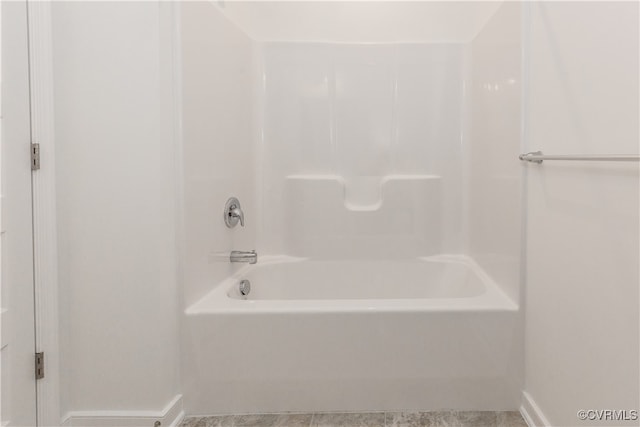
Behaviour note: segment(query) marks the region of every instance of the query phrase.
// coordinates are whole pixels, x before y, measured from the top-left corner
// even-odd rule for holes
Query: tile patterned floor
[[[526,423],[518,412],[464,411],[438,411],[436,412],[394,412],[362,413],[331,413],[297,414],[232,415],[224,416],[202,417],[191,417],[185,418],[180,427],[527,427]]]

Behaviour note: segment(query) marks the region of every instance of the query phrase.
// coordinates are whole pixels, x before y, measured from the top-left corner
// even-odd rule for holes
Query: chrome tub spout
[[[257,254],[255,250],[250,251],[231,251],[230,258],[230,262],[235,263],[246,263],[253,264],[257,263]]]

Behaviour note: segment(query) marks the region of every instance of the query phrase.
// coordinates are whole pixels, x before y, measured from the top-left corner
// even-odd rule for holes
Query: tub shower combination
[[[253,42],[219,15],[218,7],[199,8],[184,8],[185,18],[204,22],[200,29],[187,24],[184,111],[189,174],[187,207],[192,219],[188,235],[189,271],[183,322],[183,393],[186,413],[192,416],[254,413],[464,410],[509,411],[519,408],[522,386],[522,313],[519,302],[519,207],[515,204],[498,209],[481,196],[499,192],[519,201],[520,171],[518,160],[519,43],[500,44],[500,62],[493,53],[480,58],[470,55],[469,43],[377,43]],[[492,135],[479,137],[471,153],[470,137],[493,128],[472,126],[469,112],[475,100],[494,95],[507,96],[496,115],[500,120],[500,141],[508,140],[504,164],[488,160],[495,147],[478,148],[485,141],[493,142]],[[202,45],[211,38],[211,53],[215,57],[221,35],[200,36],[212,27],[204,15],[235,44],[213,71],[239,80],[232,87],[223,79],[202,79]],[[217,136],[210,117],[229,117],[229,138]],[[505,6],[499,20],[520,22],[519,6]],[[500,81],[479,75],[499,64]],[[483,92],[485,81],[500,82],[500,91]],[[243,167],[221,160],[222,146]],[[213,99],[225,108],[201,112]],[[201,127],[188,124],[194,114],[201,118]],[[201,90],[209,84],[217,88],[205,97]],[[229,111],[246,114],[236,121]]]

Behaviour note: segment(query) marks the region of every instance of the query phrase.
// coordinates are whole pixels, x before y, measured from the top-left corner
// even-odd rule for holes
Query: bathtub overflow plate
[[[251,289],[251,285],[250,281],[245,279],[246,280],[241,280],[239,286],[239,290],[242,295],[245,296],[249,294]]]

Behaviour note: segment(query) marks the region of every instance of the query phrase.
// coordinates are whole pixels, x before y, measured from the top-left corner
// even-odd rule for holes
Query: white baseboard
[[[535,402],[531,396],[527,392],[523,392],[522,403],[520,408],[520,412],[525,421],[529,427],[551,427],[551,425],[548,421],[539,407]]]
[[[156,422],[159,421],[161,427],[177,427],[184,417],[182,399],[182,395],[177,395],[160,411],[71,411],[65,417],[61,425],[65,427],[74,427],[78,426],[87,427],[154,427]]]

